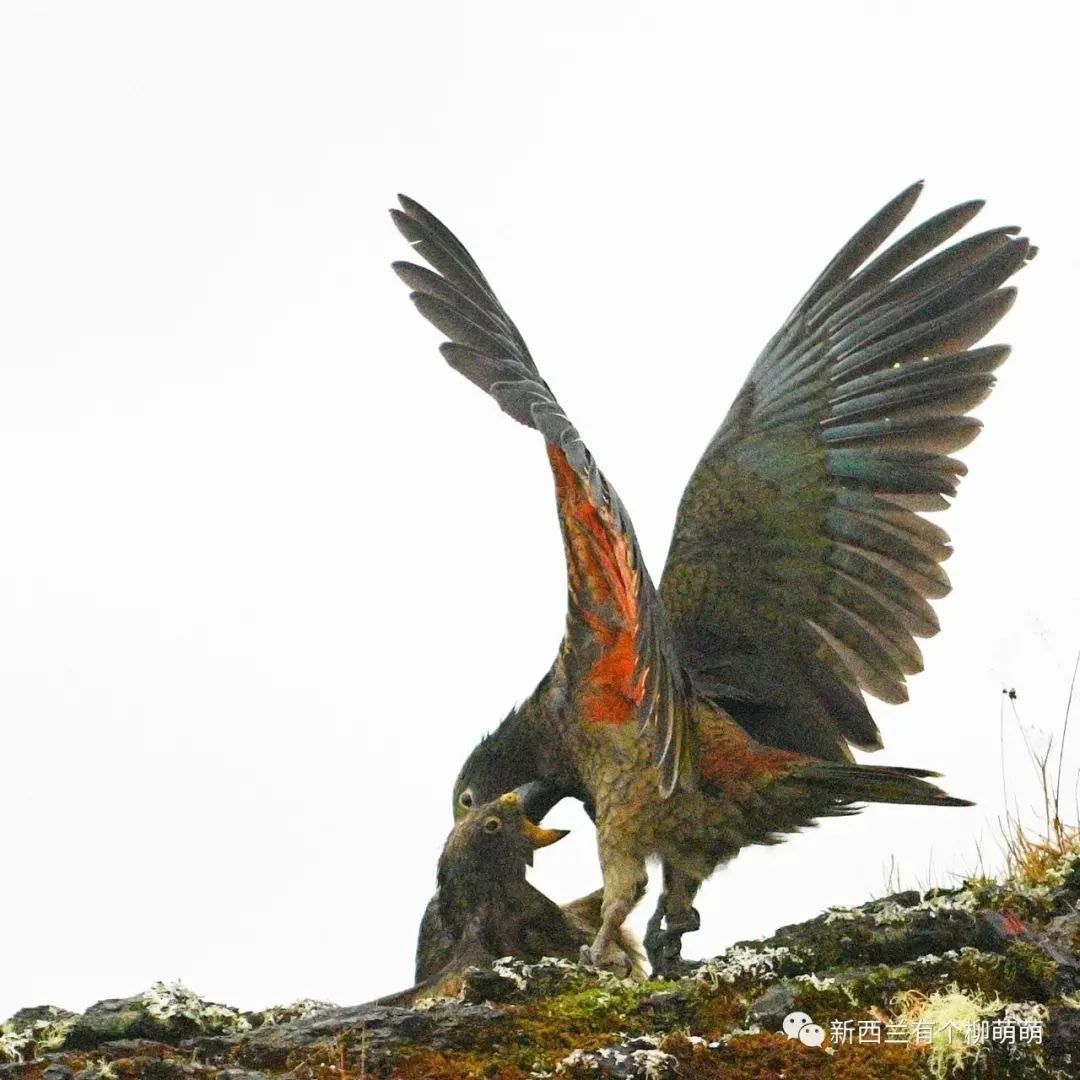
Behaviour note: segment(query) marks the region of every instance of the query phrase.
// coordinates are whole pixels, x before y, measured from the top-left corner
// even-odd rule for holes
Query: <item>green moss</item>
[[[410,1056],[408,1060],[384,1075],[396,1080],[471,1080],[476,1077],[488,1080],[528,1080],[529,1073],[518,1068],[494,1062],[489,1059],[485,1061],[482,1056],[474,1056],[471,1060],[462,1054],[448,1054],[437,1051],[421,1050]],[[325,1080],[319,1076],[313,1080]]]
[[[661,1045],[662,1050],[675,1056],[679,1063],[679,1080],[774,1080],[778,1077],[790,1080],[922,1080],[925,1076],[925,1055],[910,1047],[901,1045],[864,1046],[847,1045],[828,1051],[810,1048],[781,1035],[763,1033],[736,1037],[717,1047],[711,1048],[678,1035],[669,1036]]]
[[[611,1045],[623,1033],[634,1036],[653,1030],[660,1021],[648,1001],[653,995],[672,990],[673,983],[608,981],[599,985],[594,982],[558,995],[503,1008],[506,1020],[489,1026],[462,1031],[460,1045],[434,1050],[425,1046],[395,1053],[395,1065],[370,1070],[376,1075],[398,1077],[402,1080],[424,1077],[497,1077],[501,1080],[514,1080],[535,1070],[554,1071],[560,1061],[576,1049],[592,1051]],[[358,1061],[358,1048],[354,1039],[347,1056],[350,1062]],[[289,1060],[290,1067],[299,1061]]]
[[[580,1055],[564,1066],[574,1051],[592,1054],[640,1036],[666,1034],[659,1049],[678,1060],[680,1080],[803,1080],[814,1077],[850,1080],[944,1076],[1043,1080],[1062,1064],[1061,1033],[1073,1021],[1080,995],[1061,995],[1064,973],[1036,944],[1049,916],[1075,900],[1066,894],[1078,863],[1031,863],[1026,880],[999,885],[976,879],[955,890],[899,894],[853,909],[838,909],[798,926],[785,927],[767,941],[737,944],[680,981],[621,982],[566,962],[504,965],[516,989],[507,1002],[491,1007],[480,1004],[497,979],[477,980],[475,996],[395,1021],[376,1038],[354,1028],[328,1039],[325,1025],[295,1022],[324,1006],[318,1002],[246,1015],[201,1001],[182,987],[160,985],[137,998],[105,1003],[56,1027],[45,1010],[27,1010],[0,1031],[13,1052],[31,1054],[67,1045],[62,1061],[75,1069],[107,1063],[117,1080],[183,1080],[209,1080],[227,1061],[274,1076],[288,1069],[296,1080],[358,1080],[377,1077],[404,1080],[523,1080],[560,1069],[574,1076],[593,1066]],[[841,1044],[818,1050],[772,1032],[745,1032],[748,1009],[771,988],[777,990],[759,1008],[776,1001],[809,1014],[828,1031],[832,1020],[892,1019],[909,1013],[938,1024],[1001,1010],[1041,1010],[1048,1024],[1046,1046],[984,1046],[978,1060],[912,1044]],[[1026,939],[988,933],[987,909],[1013,913],[1031,933],[1005,919],[1004,925]],[[131,1043],[111,1051],[101,1043],[138,1037],[174,1043],[156,1058]],[[204,1035],[209,1061],[192,1063],[174,1045],[193,1035]],[[19,1066],[18,1080],[41,1080],[44,1061]]]
[[[851,1015],[854,1008],[866,1004],[861,995],[854,994],[849,985],[836,983],[820,987],[808,983],[796,984],[796,996],[793,1010],[802,1011],[814,1017],[838,1017]]]
[[[1068,859],[1067,865],[1063,867],[1062,878],[1062,884],[1065,889],[1074,894],[1080,895],[1080,838],[1078,838],[1076,851],[1072,852]]]
[[[1057,967],[1053,960],[1037,948],[1024,942],[1017,941],[1011,944],[1004,957],[1003,974],[1006,981],[1005,990],[1007,996],[1013,1000],[1046,1000],[1053,994]]]
[[[713,994],[699,994],[692,1003],[688,1013],[688,1029],[710,1040],[717,1039],[729,1032],[742,1026],[751,1002],[749,997],[732,988],[727,988],[724,992]]]
[[[988,953],[973,949],[965,950],[959,955],[951,969],[952,979],[963,989],[990,995],[997,995],[1007,1000],[1046,1000],[1053,995],[1057,968],[1054,962],[1040,950],[1026,943],[1017,941],[1012,943],[1004,954]]]
[[[610,1028],[611,1024],[630,1017],[639,1011],[644,1002],[654,994],[671,989],[671,983],[651,982],[594,986],[539,1003],[533,1007],[552,1020],[562,1020],[572,1024],[585,1024],[588,1030],[596,1030],[597,1026]]]

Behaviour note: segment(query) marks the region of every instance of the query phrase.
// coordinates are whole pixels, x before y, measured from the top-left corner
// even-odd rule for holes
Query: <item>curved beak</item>
[[[518,787],[512,793],[518,798],[526,816],[534,822],[539,822],[563,797],[547,784],[542,781],[532,781]]]
[[[570,830],[548,829],[537,824],[529,817],[527,809],[530,792],[526,789],[543,789],[543,785],[532,783],[502,795],[498,801],[505,807],[523,810],[520,826],[521,832],[534,850],[551,845],[567,835]]]
[[[570,830],[552,829],[544,828],[535,824],[526,817],[522,820],[521,831],[529,841],[534,849],[537,849],[548,846],[567,836]]]

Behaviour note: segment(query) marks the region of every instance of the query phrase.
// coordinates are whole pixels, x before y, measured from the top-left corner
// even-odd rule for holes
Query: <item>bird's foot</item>
[[[690,907],[677,915],[667,914],[664,925],[667,932],[681,934],[696,931],[700,928],[701,922],[699,912],[694,908]]]
[[[588,945],[583,945],[580,950],[580,963],[584,966],[591,969],[608,971],[621,979],[629,978],[633,972],[633,962],[623,949],[612,943],[598,952]]]
[[[655,974],[664,942],[663,920],[664,916],[664,909],[661,903],[650,918],[647,924],[643,942],[647,957]]]
[[[661,928],[660,912],[655,913],[649,922],[644,940],[646,951],[654,976],[662,978],[676,978],[685,974],[692,966],[681,958],[682,937],[686,933],[700,929],[700,915],[692,906],[685,912],[665,917]]]

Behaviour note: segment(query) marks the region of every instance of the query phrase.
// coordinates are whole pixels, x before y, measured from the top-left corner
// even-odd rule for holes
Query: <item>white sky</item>
[[[407,251],[384,212],[399,189],[430,205],[470,246],[629,510],[657,576],[681,487],[759,349],[837,246],[872,212],[914,178],[928,179],[918,218],[975,195],[990,200],[977,226],[1021,222],[1043,251],[1020,278],[1021,300],[994,338],[1014,344],[955,509],[936,518],[954,534],[953,591],[906,707],[875,707],[888,747],[873,760],[942,769],[949,790],[980,801],[972,811],[879,808],[739,859],[704,887],[695,955],[882,890],[892,856],[905,883],[943,882],[975,865],[977,842],[992,864],[1002,796],[1001,687],[1015,685],[1029,727],[1059,729],[1080,631],[1075,559],[1077,190],[1075,29],[1059,5],[946,4],[692,5],[613,3],[4,4],[0,9],[0,506],[0,875],[0,1015],[44,1001],[75,1008],[179,977],[203,995],[248,1008],[309,995],[353,1003],[410,983],[415,932],[450,818],[450,786],[465,753],[546,670],[562,630],[565,572],[541,443],[446,367],[387,264]],[[565,803],[548,819],[574,835],[539,858],[534,881],[561,900],[599,884],[591,830],[579,808]],[[1014,718],[1005,714],[1009,797],[1030,806],[1034,787]],[[1076,778],[1078,731],[1065,770]]]

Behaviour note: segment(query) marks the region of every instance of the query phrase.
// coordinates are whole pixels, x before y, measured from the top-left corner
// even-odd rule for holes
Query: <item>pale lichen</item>
[[[1004,1005],[1000,998],[989,999],[979,991],[966,991],[954,983],[941,990],[928,995],[916,990],[903,991],[892,1000],[898,1011],[897,1020],[927,1034],[928,1064],[931,1074],[936,1078],[943,1078],[977,1061],[985,1055],[987,1049],[983,1043],[967,1037],[984,1019],[999,1013]]]
[[[32,1042],[32,1035],[30,1031],[25,1029],[17,1032],[12,1031],[0,1033],[0,1062],[20,1062],[24,1060],[23,1053]]]
[[[1046,1005],[1038,1002],[1009,1002],[1004,1006],[1003,1018],[1006,1023],[1017,1025],[1032,1026],[1044,1024],[1048,1019],[1049,1011]]]
[[[679,1069],[677,1057],[658,1048],[662,1039],[658,1036],[642,1035],[625,1043],[591,1051],[576,1049],[558,1063],[555,1075],[570,1073],[578,1075],[631,1075],[641,1077],[645,1080],[668,1080],[677,1076]]]
[[[271,1006],[261,1010],[256,1014],[259,1025],[282,1023],[305,1018],[326,1010],[336,1008],[336,1004],[323,1000],[306,998],[297,1000],[288,1004]]]
[[[798,974],[794,976],[794,981],[808,984],[818,990],[823,990],[828,989],[836,985],[836,979],[828,976],[819,977],[814,972]]]
[[[0,1026],[0,1062],[23,1062],[25,1052],[30,1048],[36,1057],[59,1049],[75,1022],[74,1017],[55,1007],[48,1007],[48,1016],[39,1018],[16,1028],[10,1020]]]
[[[798,959],[793,950],[786,946],[763,946],[756,948],[736,945],[702,964],[692,974],[692,978],[715,988],[722,982],[732,984],[741,976],[751,976],[765,980],[776,978],[776,968],[781,961]]]
[[[961,911],[974,912],[979,908],[980,899],[976,890],[965,888],[953,893],[937,893],[923,897],[916,904],[904,905],[892,899],[885,899],[863,908],[851,908],[836,906],[827,909],[824,920],[825,925],[868,918],[876,926],[890,926],[903,924],[919,913],[928,913],[933,917],[943,912]]]
[[[150,1016],[160,1020],[184,1017],[214,1030],[231,1034],[240,1034],[250,1029],[251,1024],[240,1012],[229,1007],[203,1001],[198,995],[178,981],[170,984],[159,981],[141,995],[139,1000]]]
[[[103,1057],[89,1063],[83,1071],[86,1076],[86,1080],[117,1080],[117,1073],[110,1062]]]
[[[514,957],[508,956],[493,961],[492,969],[496,974],[513,982],[518,990],[525,991],[527,984],[527,978],[524,973],[520,973],[512,967]]]
[[[426,997],[421,997],[411,1003],[410,1007],[415,1011],[424,1011],[454,1003],[461,1001],[461,995],[454,997],[439,995],[433,995]]]
[[[839,921],[852,921],[860,917],[861,913],[853,909],[840,906],[832,906],[826,909],[824,922],[827,926]]]

